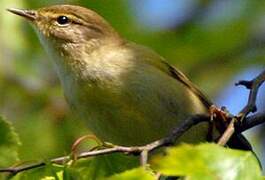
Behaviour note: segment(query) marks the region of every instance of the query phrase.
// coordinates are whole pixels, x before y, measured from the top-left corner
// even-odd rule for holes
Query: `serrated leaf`
[[[185,176],[192,180],[209,179],[231,180],[250,179],[250,180],[255,179],[255,180],[262,179],[261,171],[257,159],[253,156],[252,152],[246,151],[228,149],[228,148],[221,147],[215,144],[202,144],[197,146],[189,145],[182,145],[178,147],[170,148],[166,151],[165,157],[160,155],[153,158],[152,163],[154,169],[168,176]]]
[[[142,167],[143,168],[138,168],[126,171],[122,173],[115,175],[114,175],[109,178],[106,179],[108,180],[126,180],[124,179],[129,180],[154,180],[156,179],[153,173],[149,171]]]
[[[19,139],[13,128],[11,124],[4,120],[0,116],[0,167],[4,167],[9,166],[18,160],[18,156],[17,152],[19,144],[20,144]]]

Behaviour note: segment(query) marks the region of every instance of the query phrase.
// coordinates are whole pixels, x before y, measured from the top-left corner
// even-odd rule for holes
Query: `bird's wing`
[[[154,66],[176,80],[181,83],[185,86],[198,97],[201,102],[208,108],[213,104],[196,86],[180,71],[166,62],[162,57],[152,50],[144,46],[138,45],[134,43],[129,42],[127,45],[131,47],[130,48],[134,50],[134,54],[150,65]]]
[[[179,82],[180,82],[193,92],[201,101],[205,106],[209,108],[213,104],[196,86],[180,71],[166,62],[163,58],[156,53],[150,49],[143,46],[135,45],[137,44],[130,43],[130,46],[132,46],[140,57],[144,57],[145,61],[147,61],[147,63],[152,65],[169,75],[171,77],[175,79]],[[228,142],[228,146],[232,148],[239,149],[249,150],[253,152],[252,148],[250,144],[246,138],[241,134],[234,134],[230,141]]]
[[[167,68],[168,69],[167,72],[170,76],[176,79],[183,84],[196,95],[207,108],[210,108],[211,105],[213,105],[213,103],[197,88],[183,73],[174,67],[170,65],[166,62],[165,61],[161,61]]]
[[[197,95],[202,102],[208,107],[212,106],[212,102],[195,86],[183,73],[167,63],[168,62],[163,61],[163,63],[167,66],[172,77],[176,78],[177,80],[181,82],[191,90],[192,90],[193,93]],[[230,148],[237,149],[252,151],[254,155],[255,155],[261,166],[261,164],[257,156],[253,150],[251,145],[247,139],[241,134],[234,134],[231,138],[228,143],[227,143]]]

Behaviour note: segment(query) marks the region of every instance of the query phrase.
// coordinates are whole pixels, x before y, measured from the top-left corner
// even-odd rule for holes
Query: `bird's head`
[[[92,39],[94,44],[99,44],[107,40],[114,42],[120,39],[118,33],[99,15],[95,12],[86,8],[78,6],[68,5],[56,5],[52,6],[41,8],[37,10],[26,10],[11,8],[7,10],[17,15],[24,17],[32,23],[39,33],[42,41],[47,42],[53,46],[52,48],[60,48],[65,47],[69,43],[73,45],[87,44],[89,45]]]

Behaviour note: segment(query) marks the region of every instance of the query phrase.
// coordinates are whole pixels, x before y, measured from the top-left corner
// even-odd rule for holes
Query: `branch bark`
[[[244,124],[245,117],[251,112],[255,112],[257,111],[256,102],[258,91],[261,85],[264,83],[265,79],[265,70],[263,70],[259,75],[252,80],[251,81],[247,81],[243,80],[236,83],[236,86],[240,85],[244,86],[248,89],[250,90],[250,91],[247,104],[238,114],[238,115],[233,118],[232,119],[229,124],[227,128],[221,137],[218,142],[218,144],[224,146],[228,142],[231,137],[235,132],[235,124],[238,123],[242,123]]]
[[[128,155],[137,155],[137,156],[141,155],[141,164],[143,165],[147,163],[148,159],[149,153],[161,147],[163,147],[173,145],[176,140],[177,139],[182,136],[185,132],[195,125],[196,125],[202,122],[206,122],[209,121],[209,116],[203,115],[196,115],[189,118],[181,124],[181,125],[174,129],[170,135],[166,137],[143,146],[123,147],[125,146],[114,146],[110,148],[103,149],[85,152],[82,153],[77,156],[76,159],[87,158],[87,157],[103,155],[114,153],[122,153]],[[3,172],[14,174],[28,170],[37,168],[45,166],[47,163],[43,161],[38,163],[16,167],[7,168],[3,169],[0,169],[0,173]],[[62,164],[72,159],[70,155],[68,156],[64,156],[53,159],[50,160],[50,163]]]
[[[75,159],[80,159],[89,157],[93,157],[103,155],[115,153],[122,153],[128,155],[141,156],[141,164],[144,165],[148,160],[149,153],[159,148],[168,146],[173,145],[176,140],[180,137],[188,130],[192,127],[200,123],[205,122],[209,122],[210,117],[203,115],[197,115],[188,119],[182,123],[179,127],[175,128],[169,136],[153,142],[149,144],[142,146],[127,147],[121,146],[116,146],[109,148],[91,151],[80,153]],[[240,133],[245,131],[253,127],[261,124],[265,122],[265,113],[253,115],[245,119],[243,123],[239,126],[236,126],[236,133]],[[40,162],[28,165],[23,165],[19,167],[12,167],[8,168],[0,169],[0,173],[10,173],[14,175],[21,172],[45,166],[48,164],[45,161]],[[68,156],[64,156],[56,158],[50,160],[49,163],[62,164],[72,159],[70,155]]]

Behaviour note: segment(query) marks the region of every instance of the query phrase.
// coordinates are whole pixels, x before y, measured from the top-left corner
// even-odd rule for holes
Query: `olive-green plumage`
[[[121,37],[103,18],[96,13],[83,7],[67,5],[57,5],[33,11],[10,9],[10,11],[25,17],[30,20],[38,32],[41,41],[55,63],[56,70],[58,74],[67,100],[73,111],[80,115],[79,117],[84,120],[93,133],[104,141],[108,141],[115,144],[126,145],[141,145],[163,137],[184,120],[194,114],[208,113],[208,109],[211,103],[183,74],[176,69],[165,62],[165,60],[153,51],[145,47],[129,42]],[[193,128],[180,140],[187,142],[196,142],[205,140],[208,128],[206,123]]]

